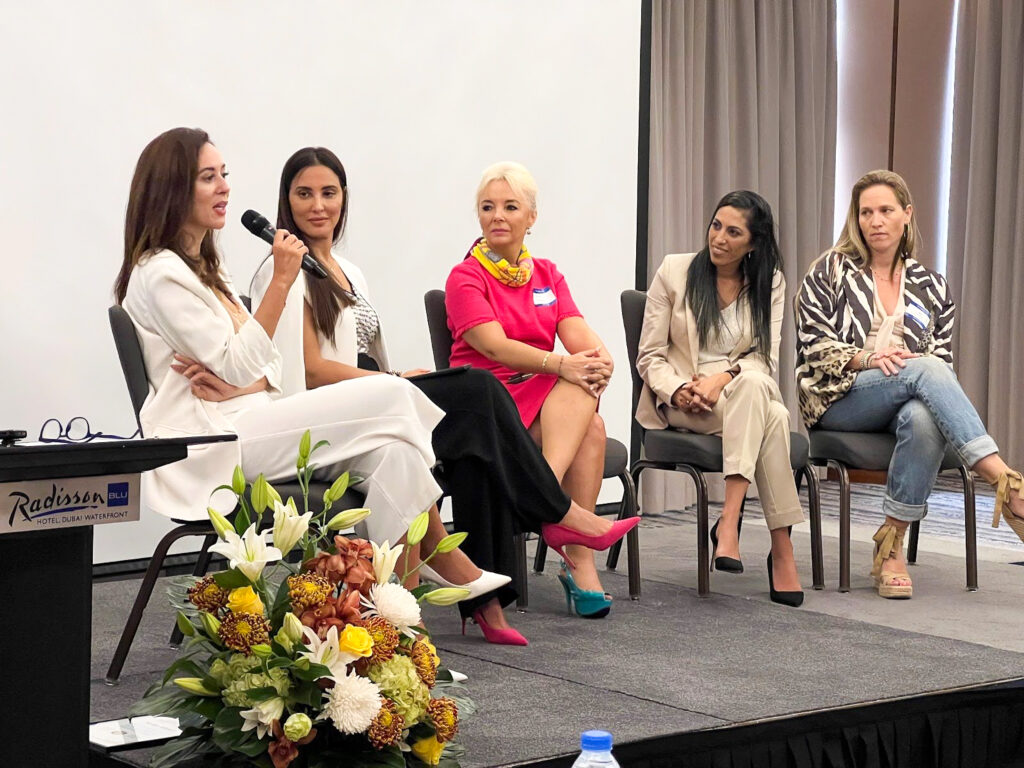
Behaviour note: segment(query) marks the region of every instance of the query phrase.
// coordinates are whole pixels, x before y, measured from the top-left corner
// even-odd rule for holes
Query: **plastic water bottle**
[[[583,732],[580,739],[581,753],[574,763],[572,768],[619,768],[619,765],[611,753],[613,738],[611,733],[601,730],[589,730]]]

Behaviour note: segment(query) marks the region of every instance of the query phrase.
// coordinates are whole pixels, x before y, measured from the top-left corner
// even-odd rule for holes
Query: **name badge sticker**
[[[533,289],[533,302],[535,306],[549,306],[554,304],[556,300],[555,294],[550,287]]]
[[[931,319],[931,315],[925,308],[918,298],[914,296],[910,296],[906,305],[905,320],[912,320],[919,328],[923,329],[927,328]]]

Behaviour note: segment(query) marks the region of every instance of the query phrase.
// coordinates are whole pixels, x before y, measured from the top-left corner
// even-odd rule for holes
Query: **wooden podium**
[[[186,458],[188,445],[235,440],[234,434],[207,437],[36,444],[0,448],[0,616],[0,705],[4,714],[4,765],[40,768],[86,768],[89,758],[89,734],[93,525],[139,519],[139,473]]]

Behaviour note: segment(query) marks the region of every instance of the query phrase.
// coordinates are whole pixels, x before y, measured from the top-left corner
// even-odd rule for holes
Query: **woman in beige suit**
[[[772,542],[768,565],[771,600],[797,607],[803,600],[789,533],[790,526],[804,520],[789,462],[789,415],[771,372],[777,369],[785,290],[781,257],[775,236],[771,206],[753,191],[734,191],[721,198],[709,225],[706,247],[696,254],[672,254],[665,257],[649,290],[636,369],[645,382],[636,415],[639,423],[647,429],[670,428],[722,436],[725,498],[722,514],[712,529],[713,567],[726,572],[741,573],[738,530],[742,502],[752,479],[756,483]]]

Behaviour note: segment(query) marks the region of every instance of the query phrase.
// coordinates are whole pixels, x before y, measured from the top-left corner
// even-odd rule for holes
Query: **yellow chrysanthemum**
[[[420,678],[429,688],[433,687],[436,681],[437,673],[437,666],[435,662],[435,656],[428,644],[422,641],[415,641],[412,647],[410,656],[415,666]]]
[[[249,613],[259,615],[264,615],[264,606],[260,598],[251,586],[247,586],[234,589],[230,592],[227,603],[228,609],[234,613]]]
[[[310,573],[305,573],[288,577],[289,598],[293,613],[298,615],[311,608],[318,606],[326,600],[333,590],[331,584],[325,577]]]
[[[401,737],[404,726],[404,719],[398,714],[396,705],[388,698],[382,697],[382,704],[381,708],[367,732],[367,736],[372,745],[378,750],[396,743]]]
[[[217,585],[212,576],[206,576],[188,589],[188,600],[200,610],[216,615],[226,606],[229,598],[229,592]]]
[[[253,645],[269,643],[270,624],[266,619],[259,615],[247,613],[229,613],[221,623],[218,629],[218,635],[225,646],[248,656],[252,653],[251,649]]]
[[[369,664],[378,664],[390,660],[394,655],[400,641],[400,636],[395,626],[385,618],[379,616],[375,616],[363,620],[363,626],[369,634],[373,642],[372,654],[369,660]]]
[[[428,716],[435,729],[436,738],[440,742],[450,741],[458,733],[458,709],[456,704],[451,698],[436,698],[429,701],[427,707]]]

